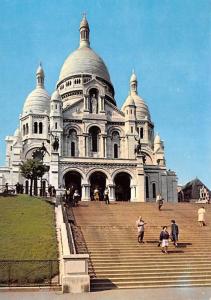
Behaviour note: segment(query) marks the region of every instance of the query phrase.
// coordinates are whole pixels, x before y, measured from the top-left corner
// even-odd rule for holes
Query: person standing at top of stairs
[[[144,221],[141,216],[140,216],[136,222],[136,224],[138,232],[138,242],[140,243],[144,243],[143,239],[144,237],[144,232],[145,230],[144,226],[146,223]]]
[[[162,194],[158,194],[156,198],[156,202],[158,203],[158,207],[159,211],[160,211],[163,205],[163,199],[161,195]]]

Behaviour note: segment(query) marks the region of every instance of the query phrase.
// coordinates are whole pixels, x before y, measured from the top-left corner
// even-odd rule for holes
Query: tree
[[[20,164],[20,170],[23,177],[30,180],[30,196],[32,196],[32,194],[33,182],[38,178],[42,178],[45,173],[49,170],[49,167],[44,164],[43,163],[43,162],[37,159],[28,159]]]

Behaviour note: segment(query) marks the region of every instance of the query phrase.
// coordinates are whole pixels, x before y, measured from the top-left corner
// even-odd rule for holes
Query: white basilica
[[[177,182],[175,172],[166,169],[163,142],[158,135],[154,136],[154,125],[151,119],[148,107],[144,101],[138,94],[138,81],[134,71],[129,82],[130,91],[121,109],[117,107],[114,95],[114,90],[107,67],[101,58],[91,49],[89,37],[90,30],[85,15],[80,24],[80,43],[79,48],[69,55],[63,64],[55,90],[50,98],[44,86],[44,72],[42,66],[38,67],[36,74],[36,87],[26,98],[20,118],[20,126],[15,132],[13,136],[6,137],[6,166],[0,168],[0,185],[8,184],[13,186],[18,182],[23,184],[27,192],[29,182],[21,176],[19,168],[20,162],[32,157],[33,152],[44,144],[47,150],[43,162],[51,167],[42,182],[46,188],[50,184],[59,189],[66,187],[72,187],[79,190],[83,201],[93,199],[93,191],[97,187],[102,195],[105,187],[108,187],[110,200],[116,201],[121,200],[137,202],[155,201],[157,193],[161,193],[166,201],[177,201]]]

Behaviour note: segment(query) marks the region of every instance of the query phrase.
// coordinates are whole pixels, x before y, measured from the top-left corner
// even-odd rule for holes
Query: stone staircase
[[[107,205],[102,202],[91,202],[87,203],[81,203],[79,207],[73,208],[73,212],[75,220],[74,233],[77,244],[77,249],[79,253],[89,252],[90,256],[89,269],[89,273],[91,277],[91,291],[119,288],[169,287],[190,286],[211,286],[211,221],[211,206],[205,204],[206,212],[207,227],[199,227],[197,220],[197,211],[200,205],[198,204],[172,204],[168,203],[164,205],[163,210],[159,211],[155,203],[128,203],[120,202]],[[169,254],[163,254],[157,245],[159,236],[162,226],[169,225],[168,229],[170,230],[170,223],[171,219],[175,219],[180,228],[179,243],[179,247],[176,249],[170,241]],[[147,224],[145,227],[145,244],[138,244],[137,239],[137,230],[135,226],[135,220],[141,215]]]

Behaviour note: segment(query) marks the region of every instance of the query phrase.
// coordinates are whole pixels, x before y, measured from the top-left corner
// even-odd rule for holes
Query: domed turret
[[[158,150],[162,150],[163,146],[163,144],[160,137],[158,133],[157,133],[154,140],[154,152],[157,152]]]
[[[133,72],[130,79],[130,97],[132,97],[134,101],[136,108],[136,116],[137,120],[147,119],[150,120],[150,115],[148,107],[144,101],[138,94],[137,89],[138,83],[136,74]],[[125,108],[125,106],[128,102],[128,96],[122,107],[122,111],[124,112]]]
[[[44,88],[44,73],[43,69],[41,65],[39,65],[39,66],[36,73],[36,77],[37,81],[36,88],[30,93],[26,99],[25,104],[24,102],[23,113],[24,115],[31,112],[31,113],[40,114],[45,113],[49,114],[50,97],[47,92]]]

